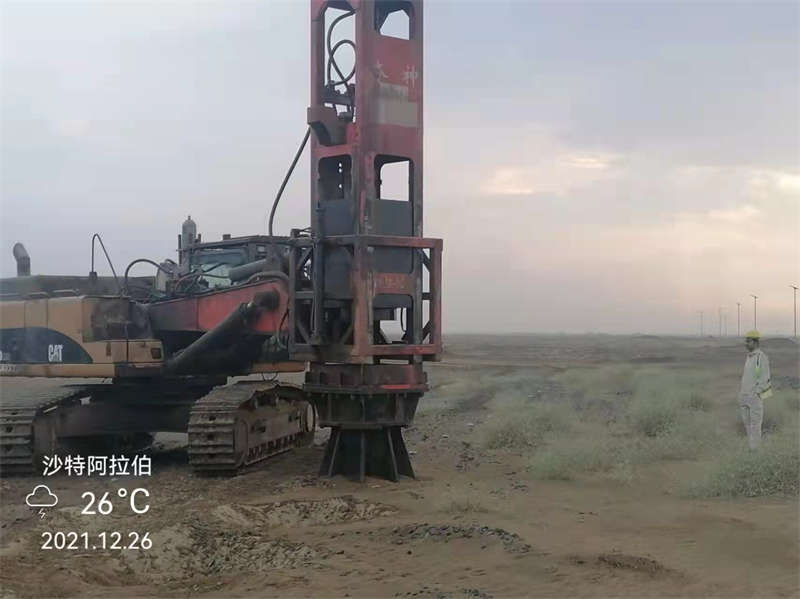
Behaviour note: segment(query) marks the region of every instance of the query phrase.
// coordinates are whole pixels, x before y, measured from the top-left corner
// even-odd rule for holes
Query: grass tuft
[[[558,432],[566,432],[570,427],[570,422],[574,415],[573,411],[567,406],[551,404],[530,404],[510,410],[509,415],[488,426],[485,442],[485,446],[489,449],[515,449],[540,446],[548,434]]]
[[[764,413],[762,426],[762,430],[766,433],[775,433],[786,430],[798,430],[798,418],[800,399],[800,392],[793,390],[780,390],[775,392],[772,398],[764,401]]]
[[[442,511],[451,514],[484,513],[488,513],[488,509],[481,504],[468,498],[462,498],[458,499],[454,499],[445,505]]]
[[[604,368],[570,371],[556,378],[570,394],[570,402],[559,403],[523,401],[516,392],[495,394],[494,402],[502,407],[504,416],[488,423],[484,446],[490,449],[535,450],[527,469],[534,478],[545,480],[574,480],[582,475],[597,474],[624,483],[634,481],[641,467],[668,460],[692,460],[708,458],[715,469],[709,479],[694,487],[694,493],[701,496],[797,495],[799,470],[796,431],[800,430],[800,393],[791,389],[778,389],[773,398],[765,402],[764,445],[758,453],[743,449],[743,440],[732,435],[725,414],[739,416],[735,404],[718,402],[711,392],[708,373],[649,366],[638,368]]]
[[[630,482],[635,476],[635,468],[661,461],[695,459],[707,451],[721,447],[725,443],[715,418],[709,413],[685,411],[679,414],[667,432],[653,436],[630,434],[630,429],[623,426],[609,428],[593,423],[581,423],[580,436],[554,439],[534,456],[529,463],[529,470],[535,478],[555,480],[574,480],[579,473],[602,473],[609,477],[622,482]]]
[[[663,401],[655,398],[636,398],[633,403],[628,414],[632,428],[637,433],[649,437],[656,437],[669,434],[677,425],[679,417],[679,408],[673,402]]]
[[[528,469],[534,478],[545,480],[573,480],[577,470],[570,454],[549,450],[545,450],[534,457]]]
[[[691,375],[679,377],[669,371],[649,369],[637,374],[634,378],[634,389],[633,398],[628,410],[628,419],[634,432],[644,436],[654,438],[673,434],[675,430],[683,425],[688,418],[693,419],[701,413],[710,411],[712,407],[711,400],[701,391],[703,380]]]
[[[689,493],[696,497],[730,497],[797,496],[800,491],[800,453],[795,432],[778,436],[770,436],[765,438],[761,448],[757,450],[751,450],[742,444],[731,454],[720,462],[705,480],[692,486]]]
[[[696,391],[692,391],[689,395],[687,406],[691,409],[697,411],[709,412],[712,408],[712,404],[706,395]]]
[[[528,468],[529,472],[536,478],[544,480],[573,480],[578,473],[605,472],[609,471],[622,461],[619,453],[610,445],[593,446],[589,444],[572,444],[572,445],[545,449],[533,457]]]

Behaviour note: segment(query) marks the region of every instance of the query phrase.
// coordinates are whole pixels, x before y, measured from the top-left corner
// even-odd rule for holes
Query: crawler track
[[[240,469],[300,445],[308,444],[312,440],[315,423],[313,411],[300,388],[285,384],[253,382],[243,382],[233,385],[216,388],[193,405],[188,425],[189,441],[188,453],[190,466],[197,473],[211,475],[233,475]]]
[[[41,455],[54,452],[57,447],[57,441],[53,429],[52,422],[48,415],[62,405],[67,405],[91,394],[93,386],[80,385],[34,386],[26,388],[3,388],[3,402],[0,408],[0,476],[17,475],[29,475],[37,473],[37,461]]]
[[[316,421],[313,409],[300,388],[284,384],[257,382],[244,382],[201,391],[202,397],[193,402],[191,393],[184,390],[180,402],[163,390],[164,396],[154,404],[130,400],[139,393],[136,389],[118,388],[104,384],[66,385],[48,381],[3,382],[0,415],[0,476],[40,474],[42,456],[55,454],[80,438],[63,429],[65,422],[80,423],[82,419],[69,419],[78,411],[92,409],[96,418],[93,431],[78,434],[103,435],[107,438],[138,431],[146,431],[148,424],[156,430],[175,430],[188,420],[189,446],[189,462],[194,471],[202,474],[233,475],[240,469],[295,447],[311,442]],[[91,406],[81,405],[86,397],[92,400]],[[119,423],[127,423],[133,428],[127,430]]]

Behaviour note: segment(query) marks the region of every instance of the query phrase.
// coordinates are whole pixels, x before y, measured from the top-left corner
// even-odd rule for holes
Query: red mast
[[[421,361],[438,358],[441,351],[441,240],[423,238],[423,15],[422,0],[311,0],[311,104],[307,112],[311,134],[311,235],[296,232],[292,254],[293,296],[291,352],[311,361],[306,387],[315,399],[323,425],[334,427],[323,471],[350,474],[413,475],[399,429],[410,423],[419,397],[427,388]],[[381,324],[399,319],[404,332],[393,340]],[[338,33],[353,31],[355,40]],[[386,453],[384,462],[374,457]]]

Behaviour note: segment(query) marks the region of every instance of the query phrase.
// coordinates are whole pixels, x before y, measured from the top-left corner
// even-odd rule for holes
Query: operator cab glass
[[[246,250],[242,249],[205,249],[191,253],[189,262],[190,272],[200,274],[192,285],[198,288],[217,289],[231,287],[231,281],[228,275],[231,268],[245,264],[247,260]]]

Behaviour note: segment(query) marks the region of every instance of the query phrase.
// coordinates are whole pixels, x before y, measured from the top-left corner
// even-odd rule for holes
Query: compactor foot
[[[320,470],[320,475],[331,476],[339,474],[362,481],[369,475],[397,482],[401,475],[414,478],[414,473],[402,434],[400,426],[387,426],[375,429],[356,430],[333,427]]]

